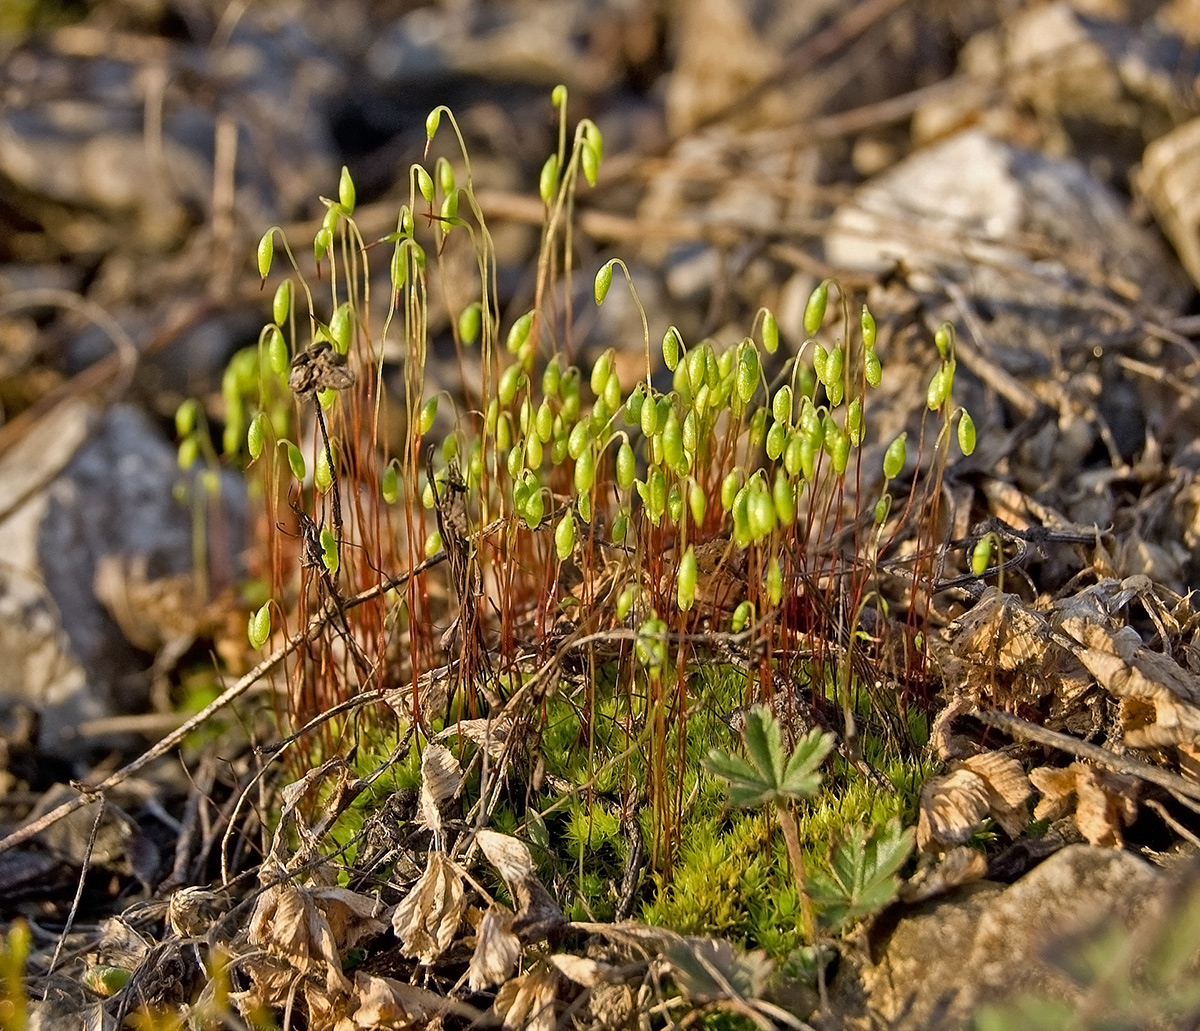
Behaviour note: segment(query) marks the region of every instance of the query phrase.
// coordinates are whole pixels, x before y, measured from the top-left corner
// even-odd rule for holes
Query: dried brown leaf
[[[1077,801],[1075,822],[1079,830],[1092,845],[1120,848],[1124,844],[1122,828],[1133,822],[1137,814],[1136,792],[1138,784],[1134,779],[1076,763],[1072,765],[1077,767],[1076,786]]]
[[[988,793],[989,813],[1010,838],[1017,838],[1029,821],[1026,803],[1033,790],[1032,785],[1019,762],[1002,753],[993,751],[977,755],[964,760],[963,766],[982,778]]]
[[[1030,608],[1014,595],[1005,594],[990,586],[975,606],[956,621],[952,628],[952,649],[958,657],[984,662],[1010,672],[1029,666],[1036,666],[1045,660],[1050,644],[1049,628],[1044,617]]]
[[[944,761],[967,758],[978,750],[975,742],[964,734],[954,733],[953,722],[976,707],[973,701],[962,695],[958,695],[942,708],[935,719],[930,731],[930,741],[938,758]]]
[[[561,909],[535,875],[533,861],[527,846],[516,838],[486,829],[479,832],[478,839],[482,852],[501,874],[517,906],[514,930],[523,941],[530,942],[543,939],[566,921]]]
[[[429,965],[450,945],[459,926],[465,907],[461,874],[453,862],[439,852],[429,852],[426,870],[393,913],[393,928],[400,940],[404,953]]]
[[[198,887],[186,887],[173,892],[168,907],[167,922],[173,933],[180,937],[204,936],[214,922],[225,910],[228,902],[221,893],[214,892]]]
[[[569,954],[555,954],[548,957],[549,962],[555,966],[561,974],[578,985],[590,988],[611,979],[612,968],[589,958],[581,957]]]
[[[901,886],[899,896],[903,901],[911,903],[922,901],[944,893],[955,887],[981,879],[987,873],[987,860],[981,852],[966,846],[957,846],[935,861],[924,862],[931,857],[926,856],[916,874]]]
[[[480,748],[485,748],[493,759],[500,759],[503,755],[513,727],[512,717],[503,716],[499,718],[461,720],[439,733],[438,739],[454,736],[465,738]]]
[[[455,796],[461,788],[464,777],[462,769],[458,761],[448,749],[439,744],[430,744],[426,747],[422,760],[422,781],[417,820],[419,825],[438,834],[441,828],[441,806]]]
[[[930,779],[922,788],[917,835],[918,847],[923,850],[963,844],[980,825],[989,812],[989,801],[987,787],[982,777],[965,768],[960,768],[945,776]]]
[[[1101,595],[1085,593],[1063,608],[1062,629],[1073,641],[1076,656],[1107,692],[1122,699],[1133,699],[1142,703],[1127,710],[1131,718],[1125,728],[1125,742],[1134,747],[1160,747],[1200,741],[1200,677],[1184,669],[1169,656],[1146,647],[1137,631],[1127,625],[1112,629],[1107,625],[1107,610]],[[1153,722],[1149,722],[1148,706],[1153,706]]]
[[[506,1028],[523,1028],[529,1031],[555,1031],[557,1020],[555,1005],[559,976],[555,968],[540,964],[524,974],[509,981],[500,988],[493,1005],[496,1013],[501,1017]]]
[[[478,831],[477,840],[481,849],[488,860],[498,871],[511,891],[519,884],[534,877],[534,864],[528,847],[517,838],[487,829]]]
[[[512,933],[513,913],[503,906],[493,904],[483,916],[476,933],[476,945],[468,969],[468,984],[473,992],[505,982],[511,977],[521,956],[522,948],[519,939]]]
[[[1029,775],[1030,781],[1042,796],[1035,808],[1034,815],[1037,820],[1056,820],[1070,812],[1076,788],[1076,773],[1073,768],[1041,767],[1031,771]]]
[[[389,1031],[426,1026],[436,1018],[456,1007],[446,998],[428,990],[385,977],[378,977],[360,972],[355,974],[355,987],[358,998],[358,1004],[350,1019],[339,1024],[336,1031],[353,1031],[357,1029],[385,1029]]]

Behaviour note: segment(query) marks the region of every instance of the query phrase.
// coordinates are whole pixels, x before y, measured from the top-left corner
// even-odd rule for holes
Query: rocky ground
[[[239,476],[222,471],[219,492],[176,464],[175,410],[193,396],[220,426],[222,373],[231,354],[256,340],[269,303],[253,264],[255,241],[273,224],[306,249],[345,164],[358,183],[358,220],[368,238],[390,232],[426,141],[425,116],[438,103],[457,113],[497,243],[499,300],[510,314],[530,307],[541,217],[537,173],[556,136],[549,90],[566,83],[574,116],[594,119],[606,138],[602,178],[577,201],[578,306],[572,344],[581,360],[622,339],[641,358],[641,319],[624,297],[593,307],[590,278],[609,256],[625,259],[654,328],[676,324],[685,338],[740,337],[763,304],[775,311],[783,341],[800,342],[810,290],[830,275],[870,303],[887,363],[877,439],[919,429],[934,330],[945,320],[957,327],[961,398],[978,425],[979,447],[946,477],[947,540],[993,517],[1021,556],[1004,593],[964,584],[939,599],[935,654],[942,692],[933,744],[947,775],[927,792],[924,839],[951,855],[987,814],[1001,826],[999,774],[980,772],[979,757],[1023,748],[1021,775],[1054,833],[991,851],[990,866],[920,889],[859,933],[810,1020],[821,1027],[967,1027],[980,1004],[1010,1001],[1017,989],[1065,999],[1085,1027],[1105,1015],[1182,1027],[1197,1009],[1186,993],[1129,986],[1112,965],[1082,963],[1070,936],[1116,919],[1143,959],[1167,948],[1167,915],[1194,906],[1200,654],[1191,589],[1200,566],[1200,453],[1196,446],[1200,260],[1200,4],[1101,0],[1058,2],[633,0],[467,3],[159,0],[46,3],[0,27],[0,461],[0,833],[0,920],[30,920],[48,1028],[83,1004],[50,962],[79,884],[79,924],[92,927],[133,898],[169,901],[174,889],[210,884],[216,837],[182,801],[204,791],[235,800],[253,774],[213,756],[187,772],[169,754],[139,767],[104,797],[119,819],[97,820],[98,804],[21,833],[78,792],[67,784],[100,781],[178,725],[189,686],[181,671],[217,654],[233,675],[249,667],[240,584],[262,568],[247,548],[249,502]],[[446,323],[433,321],[426,379],[457,392],[459,374]],[[405,1019],[362,1005],[360,1027],[464,1018],[409,996]],[[384,353],[385,381],[402,394],[401,356]],[[572,968],[560,975],[586,986],[601,975]],[[92,1026],[114,1027],[115,1012],[91,1009]],[[177,936],[198,933],[178,912]],[[946,582],[968,569],[948,559]]]

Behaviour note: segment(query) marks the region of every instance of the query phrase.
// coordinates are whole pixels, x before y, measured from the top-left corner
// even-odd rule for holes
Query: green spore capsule
[[[875,320],[865,303],[862,308],[861,321],[862,340],[864,347],[867,351],[873,351],[876,343],[876,334],[877,330]]]
[[[698,576],[698,566],[693,546],[689,545],[681,558],[677,578],[677,603],[680,611],[689,611],[694,605]]]
[[[812,291],[806,305],[803,318],[803,324],[805,332],[809,337],[815,336],[824,321],[828,299],[829,280],[822,282]]]
[[[554,534],[556,554],[560,562],[569,558],[573,551],[575,540],[575,521],[573,513],[568,511],[558,523]]]
[[[269,600],[251,615],[248,622],[248,638],[252,648],[259,649],[265,645],[271,635],[271,619],[270,604]]]
[[[965,456],[972,455],[976,445],[976,430],[973,420],[964,408],[961,413],[957,431],[959,445],[961,453]]]
[[[883,462],[883,470],[885,477],[890,480],[899,474],[903,468],[906,460],[906,445],[907,431],[899,434],[891,443],[886,450]]]

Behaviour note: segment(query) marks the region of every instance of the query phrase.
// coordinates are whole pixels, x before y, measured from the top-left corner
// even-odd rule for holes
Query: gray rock
[[[144,573],[146,580],[168,582],[193,570],[193,515],[186,493],[195,487],[194,477],[178,470],[173,448],[142,413],[124,406],[101,414],[81,404],[61,406],[3,459],[0,479],[16,488],[13,506],[4,514],[0,529],[6,544],[6,561],[0,573],[0,704],[30,704],[41,716],[41,746],[51,753],[82,758],[77,732],[81,721],[144,708],[148,699],[150,658],[130,642],[94,589],[98,568],[114,559]],[[239,480],[227,476],[221,480],[221,505],[208,506],[208,548],[237,555],[246,502]],[[175,487],[183,484],[184,500],[176,500]]]
[[[923,904],[902,916],[885,941],[873,950],[873,962],[847,963],[840,969],[832,989],[830,1015],[817,1021],[821,1027],[861,1028],[886,1026],[898,1031],[949,1031],[971,1027],[972,1016],[982,1004],[1005,1002],[1023,993],[1071,1001],[1081,997],[1081,988],[1049,961],[1066,937],[1086,931],[1114,918],[1128,928],[1156,912],[1167,878],[1163,872],[1130,853],[1075,844],[1061,850],[1011,886],[979,881],[953,896]]]

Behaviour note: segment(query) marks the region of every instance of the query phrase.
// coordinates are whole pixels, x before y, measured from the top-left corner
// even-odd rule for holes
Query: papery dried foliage
[[[506,908],[494,903],[483,916],[476,933],[476,942],[468,970],[468,984],[473,992],[507,981],[512,975],[522,954],[521,942],[512,931],[514,915]]]
[[[1032,786],[1020,763],[1005,754],[992,751],[969,757],[963,763],[964,767],[982,778],[988,798],[989,814],[1011,839],[1017,837],[1029,822],[1027,801],[1032,793]]]
[[[522,941],[531,942],[545,938],[566,922],[561,909],[535,875],[532,857],[526,845],[514,837],[485,829],[480,831],[477,839],[486,857],[498,871],[505,882],[517,907],[514,929]]]
[[[447,949],[455,937],[465,910],[465,899],[461,873],[451,859],[438,852],[429,852],[426,870],[394,911],[392,925],[405,954],[427,964],[431,963]]]
[[[252,1001],[271,1007],[284,1006],[292,990],[294,981],[299,977],[311,1013],[330,1011],[336,998],[347,996],[352,986],[342,972],[342,961],[348,950],[384,932],[388,925],[376,915],[378,901],[334,885],[301,886],[289,881],[268,886],[258,899],[248,925],[247,940],[263,950],[245,958],[242,963],[255,984]]]
[[[982,879],[988,871],[987,860],[983,853],[966,846],[958,846],[937,857],[927,853],[922,856],[922,861],[916,873],[899,888],[899,896],[902,901],[916,903],[945,893],[953,888]]]
[[[1074,821],[1079,831],[1092,845],[1120,848],[1124,842],[1122,830],[1137,818],[1138,781],[1134,778],[1104,770],[1075,761],[1067,768],[1041,767],[1030,772],[1030,779],[1042,796],[1034,810],[1035,818],[1054,820],[1074,811]]]
[[[356,1031],[370,1029],[384,1029],[398,1031],[402,1029],[427,1027],[448,1013],[458,1013],[470,1020],[482,1016],[469,1008],[428,990],[392,979],[358,972],[355,976],[356,1005],[350,1015],[339,1020],[333,1031]]]
[[[172,894],[168,907],[167,922],[173,933],[180,937],[203,936],[224,911],[229,901],[220,893],[197,887],[181,888]]]
[[[989,812],[988,793],[982,777],[964,768],[941,777],[931,778],[922,788],[917,836],[918,846],[921,850],[962,844],[975,832]]]
[[[422,779],[417,821],[419,825],[439,835],[442,823],[441,810],[443,805],[455,797],[461,789],[464,777],[461,765],[449,750],[440,744],[429,744],[422,757]]]
[[[377,916],[378,901],[337,886],[299,886],[289,881],[266,888],[254,907],[247,930],[247,938],[251,945],[263,946],[268,954],[284,961],[290,972],[322,979],[327,990],[349,991],[349,983],[342,973],[342,959],[349,950],[388,929],[388,925]]]
[[[1103,689],[1123,700],[1124,742],[1133,747],[1160,747],[1200,741],[1200,677],[1186,670],[1167,654],[1147,648],[1136,630],[1128,626],[1113,627],[1096,591],[1080,595],[1062,608],[1061,627],[1075,643],[1074,653]]]
[[[558,1019],[556,1003],[561,976],[553,966],[544,963],[540,963],[525,973],[507,982],[497,993],[493,1007],[506,1028],[524,1028],[530,1031],[555,1031]]]
[[[949,774],[929,780],[922,789],[917,835],[918,846],[923,851],[961,845],[980,827],[985,818],[992,817],[1010,837],[1017,837],[1028,821],[1026,802],[1033,788],[1017,760],[992,751],[971,757],[955,765]]]

